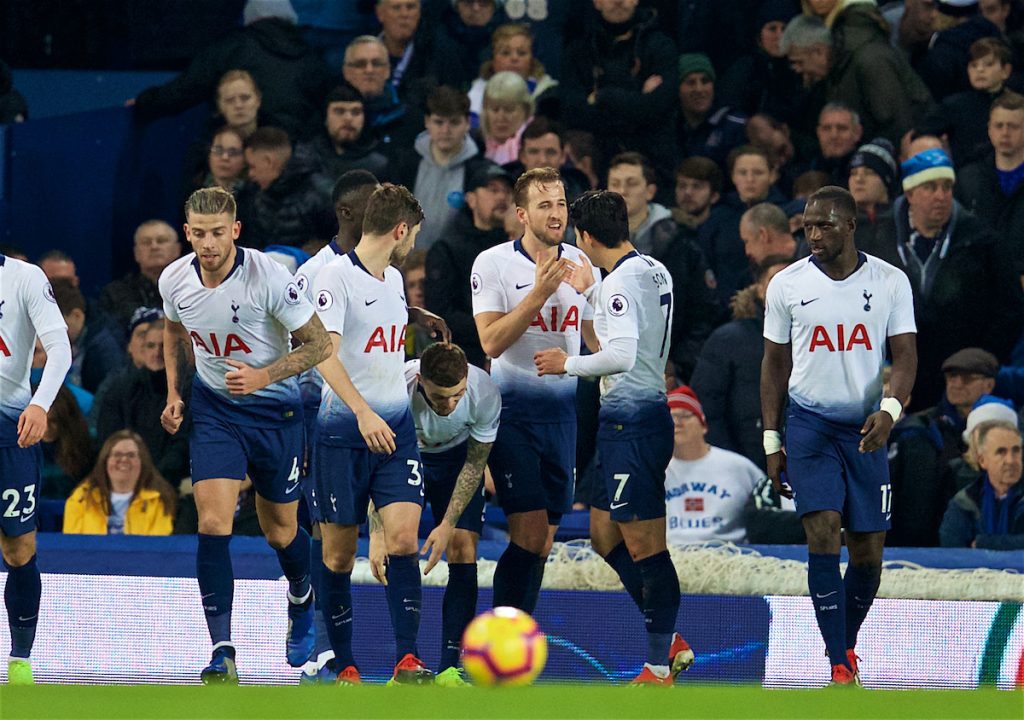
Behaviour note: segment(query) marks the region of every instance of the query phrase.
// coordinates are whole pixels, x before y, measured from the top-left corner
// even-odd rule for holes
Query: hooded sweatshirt
[[[415,179],[414,192],[422,207],[425,217],[415,243],[417,249],[427,250],[438,238],[450,219],[462,205],[466,163],[479,154],[479,148],[468,134],[459,153],[446,165],[437,164],[431,152],[429,135],[425,130],[417,137],[414,147],[421,157]]]

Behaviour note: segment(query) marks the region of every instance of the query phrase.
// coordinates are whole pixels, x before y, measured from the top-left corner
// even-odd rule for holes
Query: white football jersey
[[[295,284],[311,304],[313,300],[313,281],[320,270],[336,258],[345,254],[337,244],[335,238],[299,267],[294,276]],[[315,367],[300,374],[299,379],[300,388],[304,407],[315,414],[315,410],[319,405],[322,391],[323,379]]]
[[[275,407],[299,407],[298,378],[291,377],[245,396],[233,396],[227,390],[225,374],[233,370],[226,360],[236,360],[256,368],[268,366],[291,351],[290,333],[304,326],[313,317],[313,307],[299,290],[290,273],[280,264],[256,250],[236,246],[236,262],[227,277],[216,288],[208,288],[202,282],[198,260],[193,252],[171,263],[160,275],[159,288],[167,320],[182,323],[191,338],[195,357],[197,380],[220,399],[240,408]]]
[[[14,446],[17,442],[17,421],[31,400],[30,371],[36,337],[54,330],[67,328],[45,274],[37,266],[0,254],[0,447]]]
[[[496,384],[486,372],[473,365],[469,365],[466,392],[450,415],[440,416],[433,410],[419,386],[417,379],[421,361],[417,359],[405,363],[405,374],[419,448],[424,453],[437,453],[447,450],[464,442],[470,437],[481,443],[492,443],[496,439],[501,409],[501,396]]]
[[[593,319],[593,311],[583,296],[566,283],[562,283],[556,292],[552,294],[525,332],[499,357],[492,360],[490,373],[501,391],[504,420],[517,419],[535,422],[562,422],[576,418],[575,404],[576,378],[565,375],[549,375],[538,377],[533,358],[535,352],[554,347],[562,348],[569,356],[579,355],[581,345],[581,321]],[[534,284],[536,265],[524,249],[520,239],[492,247],[480,253],[474,262],[471,277],[471,287],[474,315],[489,312],[509,313],[522,302]],[[561,244],[558,249],[561,255],[580,265],[583,254],[578,248]]]
[[[846,279],[839,281],[829,278],[812,258],[792,264],[773,278],[767,289],[764,337],[777,344],[792,344],[793,367],[789,383],[789,397],[798,405],[831,420],[860,425],[867,416],[878,409],[882,390],[882,371],[887,337],[916,332],[911,286],[905,274],[897,268],[875,257],[861,253],[858,268]]]
[[[691,461],[672,458],[667,469],[665,483],[667,540],[672,546],[714,540],[742,543],[747,541],[743,515],[744,507],[764,473],[748,459],[736,453],[712,446],[704,457]]]
[[[404,374],[405,356],[405,331],[408,318],[403,278],[398,270],[390,266],[385,269],[383,281],[375,277],[365,268],[354,251],[334,259],[319,271],[313,281],[315,307],[327,331],[341,335],[338,356],[357,390],[374,411],[390,425],[409,412],[409,401]],[[324,382],[319,415],[320,434],[340,442],[364,445],[355,415]]]
[[[670,272],[657,260],[633,251],[622,258],[604,279],[596,292],[594,328],[602,347],[606,347],[609,341],[618,338],[630,338],[638,341],[636,362],[631,370],[601,378],[601,406],[626,414],[636,409],[638,403],[665,402],[665,366],[671,340],[673,286]]]

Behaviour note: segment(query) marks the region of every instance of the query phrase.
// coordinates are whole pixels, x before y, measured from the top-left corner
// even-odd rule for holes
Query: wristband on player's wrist
[[[893,397],[886,397],[881,400],[880,406],[880,410],[888,413],[891,417],[894,423],[899,420],[903,410],[902,405],[899,400]]]
[[[766,455],[771,455],[780,452],[782,449],[782,443],[781,434],[776,430],[765,430],[763,433],[763,446]]]
[[[598,282],[593,282],[587,289],[583,291],[582,295],[588,302],[592,302],[592,298],[598,286]]]

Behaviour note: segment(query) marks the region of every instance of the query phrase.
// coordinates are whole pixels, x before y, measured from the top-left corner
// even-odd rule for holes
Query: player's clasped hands
[[[565,363],[568,356],[566,352],[559,348],[550,348],[534,353],[534,362],[539,376],[550,375],[559,375],[565,373]]]
[[[225,380],[228,391],[233,395],[245,395],[250,394],[270,384],[270,378],[268,372],[262,368],[253,368],[241,362],[229,359],[224,362],[234,369],[225,373]]]
[[[160,420],[162,427],[170,434],[176,434],[182,423],[183,419],[184,401],[180,398],[176,399],[169,399],[161,415]]]
[[[392,454],[397,448],[395,441],[396,434],[382,418],[370,409],[367,408],[356,415],[360,433],[371,452],[383,454]]]
[[[545,293],[545,297],[549,296],[555,292],[563,281],[567,281],[571,274],[574,264],[566,258],[559,258],[556,247],[539,255],[535,272],[535,285],[538,290]]]

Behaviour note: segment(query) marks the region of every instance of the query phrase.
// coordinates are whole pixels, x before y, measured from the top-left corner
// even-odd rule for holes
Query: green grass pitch
[[[45,686],[0,689],[0,720],[27,718],[109,719],[188,718],[217,720],[244,719],[397,718],[480,718],[484,720],[517,718],[597,720],[601,718],[772,719],[825,718],[829,720],[882,718],[942,720],[956,718],[985,719],[1024,718],[1024,693],[988,689],[972,691],[875,691],[848,689],[802,690],[768,690],[746,686],[688,686],[636,689],[595,685],[545,685],[519,689],[388,688],[379,686],[349,687],[256,687],[220,688],[152,686]]]

